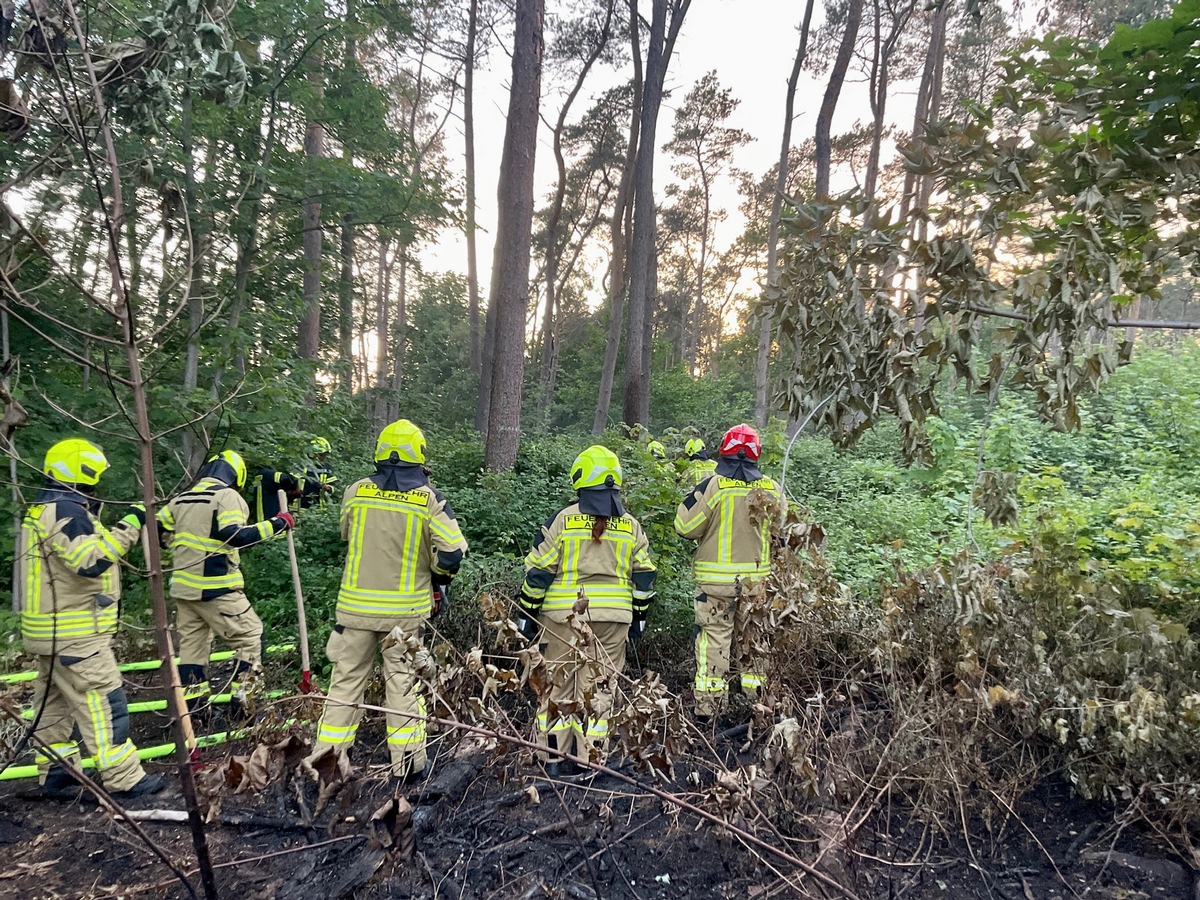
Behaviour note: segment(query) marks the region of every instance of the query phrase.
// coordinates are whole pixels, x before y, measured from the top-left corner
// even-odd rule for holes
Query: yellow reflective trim
[[[353,743],[356,735],[357,724],[349,726],[333,726],[322,721],[318,727],[317,742],[336,745]]]
[[[225,542],[185,532],[177,534],[173,542],[173,547],[185,547],[207,553],[215,552],[220,553],[228,547]]]
[[[101,752],[111,745],[111,734],[109,733],[104,701],[101,696],[100,692],[94,690],[86,692],[85,699],[89,712],[95,736],[96,751]]]
[[[417,568],[417,559],[420,547],[421,527],[421,521],[417,516],[409,515],[406,522],[404,551],[406,555],[403,560],[402,569],[404,577],[401,587],[406,593],[415,592]]]
[[[97,753],[97,767],[101,769],[114,768],[128,759],[137,752],[131,740],[127,740],[122,744]]]
[[[23,612],[21,618],[21,630],[24,637],[35,640],[67,637],[79,637],[106,633],[116,630],[118,621],[116,604],[105,609],[85,610],[71,610],[58,612],[40,613]]]
[[[183,570],[177,570],[172,574],[170,587],[174,588],[177,584],[184,587],[188,587],[200,590],[218,588],[239,588],[244,587],[244,579],[240,571],[224,576],[207,576],[199,575]]]
[[[436,517],[431,517],[429,521],[429,525],[432,532],[447,542],[453,544],[458,544],[463,542],[461,531],[457,524],[452,528],[448,526]]]
[[[763,684],[763,680],[762,676],[754,674],[743,673],[740,677],[740,682],[743,689],[749,688],[754,689],[760,688]]]
[[[72,741],[51,743],[50,748],[68,763],[73,759],[79,757],[80,751],[77,743]],[[58,762],[55,758],[39,750],[35,754],[35,764],[40,767]]]
[[[607,719],[599,720],[589,721],[585,732],[586,736],[590,738],[602,738],[607,737],[609,732]]]

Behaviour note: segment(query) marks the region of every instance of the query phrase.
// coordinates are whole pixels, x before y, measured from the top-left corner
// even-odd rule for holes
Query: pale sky
[[[760,175],[778,159],[787,81],[798,44],[803,4],[794,0],[693,0],[667,72],[667,88],[672,91],[660,114],[656,142],[661,150],[654,174],[657,196],[672,177],[669,158],[660,148],[670,138],[675,108],[692,85],[710,69],[716,69],[719,81],[741,101],[730,123],[752,135],[756,140],[737,152],[736,166]],[[486,299],[495,233],[497,179],[504,135],[511,61],[503,50],[493,49],[486,71],[478,72],[476,109],[478,253],[482,296]],[[804,71],[798,88],[793,136],[794,145],[812,136],[825,82]],[[459,231],[447,231],[436,244],[426,247],[420,255],[427,269],[466,272],[465,241]],[[857,119],[870,120],[865,85],[847,79],[834,122],[834,133],[849,129]],[[730,216],[716,227],[716,246],[723,249],[739,235],[744,225],[737,211],[739,200],[735,185],[728,178],[716,197],[717,205],[725,207]],[[555,178],[549,128],[541,126],[536,161],[536,195],[539,208]],[[582,114],[590,105],[590,97],[630,76],[610,70],[596,70],[572,110]],[[898,85],[889,101],[889,112],[896,122],[911,122],[915,85]],[[453,171],[462,173],[461,122],[447,134],[446,151]],[[548,119],[557,115],[562,95],[559,85],[543,83],[543,112]],[[823,3],[817,3],[812,25],[814,32],[823,19]]]

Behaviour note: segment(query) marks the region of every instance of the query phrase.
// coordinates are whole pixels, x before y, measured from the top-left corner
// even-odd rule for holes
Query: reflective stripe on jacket
[[[680,477],[679,481],[682,486],[689,490],[694,488],[706,479],[714,474],[716,467],[716,460],[706,459],[691,461]]]
[[[286,473],[265,467],[258,470],[253,483],[254,513],[254,522],[260,522],[265,521],[277,515],[281,511],[278,498],[278,491],[283,489],[283,479],[292,477]]]
[[[341,515],[341,535],[348,543],[348,552],[337,603],[337,622],[347,627],[386,631],[395,626],[386,621],[417,616],[426,617],[431,613],[433,576],[447,583],[456,572],[468,548],[452,509],[441,494],[425,483],[403,490],[387,490],[368,478],[353,483],[344,494]]]
[[[240,568],[239,549],[268,539],[276,533],[275,520],[271,519],[248,526],[249,508],[236,489],[215,478],[203,478],[195,485],[169,502],[160,513],[159,522],[165,544],[172,553],[171,595],[175,600],[194,601],[212,600],[244,589],[244,581]]]
[[[330,465],[318,462],[312,462],[307,465],[303,474],[299,477],[300,503],[300,508],[309,508],[313,506],[324,506],[332,495],[332,491],[340,482]]]
[[[650,557],[647,538],[639,522],[631,516],[610,517],[599,541],[593,540],[592,533],[597,518],[581,512],[577,502],[560,511],[543,525],[536,544],[525,559],[526,573],[523,593],[534,600],[542,599],[541,611],[548,613],[568,613],[582,589],[588,598],[590,616],[594,621],[632,622],[635,603],[652,597],[656,569]]]
[[[120,591],[119,561],[139,538],[140,530],[122,521],[109,531],[90,511],[82,497],[69,490],[45,490],[25,514],[18,542],[18,566],[24,598],[20,627],[27,652],[45,654],[63,651],[69,644],[116,632]]]
[[[778,486],[772,479],[764,478],[750,482],[714,475],[697,485],[685,498],[678,508],[674,526],[679,535],[698,542],[694,559],[694,574],[698,585],[731,586],[741,579],[760,578],[770,574],[770,519],[765,514],[759,524],[754,523],[751,510],[751,496],[760,492],[775,502],[784,503]]]

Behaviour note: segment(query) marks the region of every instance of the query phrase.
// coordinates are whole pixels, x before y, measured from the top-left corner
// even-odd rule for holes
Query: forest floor
[[[444,735],[433,737],[430,779],[405,790],[405,802],[393,803],[380,724],[367,721],[355,752],[366,767],[352,774],[321,808],[317,787],[296,767],[306,748],[303,727],[263,727],[255,740],[208,749],[197,778],[210,802],[208,840],[221,897],[242,900],[323,900],[335,898],[616,898],[732,898],[815,897],[1013,900],[1067,898],[1200,900],[1200,880],[1178,860],[1165,858],[1150,836],[1115,823],[1111,808],[1077,799],[1060,779],[1033,785],[1002,822],[922,821],[908,810],[882,807],[868,814],[850,838],[836,833],[848,810],[812,808],[796,812],[808,823],[790,839],[780,832],[784,816],[733,817],[742,837],[700,817],[686,805],[705,806],[706,789],[722,769],[748,769],[757,759],[743,727],[712,736],[706,756],[678,759],[672,779],[653,780],[622,768],[639,786],[607,773],[584,779],[551,779],[517,749],[469,738],[451,746]],[[0,898],[184,898],[189,893],[128,825],[85,799],[70,802],[39,800],[34,781],[0,781]],[[195,869],[191,834],[185,822],[139,821],[145,836],[184,868]],[[130,803],[130,810],[185,810],[174,763],[170,758],[145,764],[168,779],[167,791]],[[161,716],[137,715],[133,736],[141,747],[169,740]],[[156,691],[130,683],[131,700],[146,699]],[[796,860],[815,866],[828,883],[800,870]],[[783,851],[779,854],[748,843],[745,833]],[[833,822],[825,838],[812,823]],[[683,804],[648,791],[649,784]],[[293,704],[283,718],[304,711]],[[220,730],[219,713],[208,730]]]

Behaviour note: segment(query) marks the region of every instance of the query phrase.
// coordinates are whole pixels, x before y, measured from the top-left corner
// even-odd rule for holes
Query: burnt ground
[[[218,817],[207,832],[221,896],[239,900],[357,898],[747,898],[837,895],[808,878],[795,882],[796,867],[765,852],[755,852],[709,823],[607,775],[588,783],[546,780],[516,757],[460,749],[444,752],[430,781],[408,792],[412,819],[368,821],[392,797],[384,776],[369,771],[351,781],[315,820],[306,817],[316,800],[314,786],[285,774],[257,794],[225,794]],[[973,825],[968,846],[960,829],[929,827],[896,810],[866,823],[849,845],[827,855],[820,867],[859,898],[997,898],[1019,900],[1074,896],[1122,900],[1200,897],[1192,873],[1177,861],[1158,858],[1146,837],[1114,827],[1110,811],[1075,799],[1062,785],[1048,784],[1029,792],[1015,809],[1019,816],[995,835]],[[28,799],[29,782],[0,784],[0,898],[185,897],[186,893],[128,829],[92,804]],[[184,825],[142,822],[151,839],[188,869],[194,864],[190,834]],[[167,792],[134,808],[184,809],[172,764],[149,764],[172,780]],[[794,841],[789,852],[810,862],[817,852],[814,842]],[[686,779],[659,786],[686,799],[698,799]],[[784,845],[762,822],[743,825],[771,844]],[[245,746],[207,754],[210,770]],[[374,758],[382,763],[386,751],[377,746]]]
[[[548,779],[519,752],[475,742],[449,746],[444,735],[430,741],[435,763],[430,780],[406,791],[408,810],[385,809],[394,794],[386,779],[386,751],[379,722],[365,722],[354,758],[359,769],[320,811],[316,786],[294,768],[309,724],[266,726],[256,740],[207,750],[199,777],[215,800],[207,834],[221,897],[242,900],[353,898],[634,898],[707,898],[836,897],[838,892],[799,872],[795,863],[746,843],[693,813],[607,774],[588,781]],[[1112,809],[1076,798],[1063,783],[1052,778],[1032,788],[1001,823],[970,822],[966,833],[959,822],[923,822],[904,809],[880,810],[865,821],[851,840],[822,840],[812,830],[788,840],[764,817],[734,820],[747,832],[811,864],[827,845],[818,869],[857,898],[1032,900],[1067,898],[1200,900],[1200,880],[1178,860],[1167,858],[1148,835],[1115,824]],[[182,898],[188,894],[129,828],[92,803],[34,800],[32,781],[0,781],[0,898]],[[678,761],[674,781],[642,779],[687,802],[703,805],[719,761],[696,757]],[[146,835],[186,870],[196,865],[190,833],[185,824],[141,821]],[[132,809],[184,810],[178,777],[171,758],[145,764],[169,779],[165,793],[130,804]],[[257,745],[277,746],[264,756],[271,780],[259,790],[236,791],[247,757]],[[755,762],[754,747],[740,746],[740,737],[714,741],[721,765],[746,767]],[[134,739],[142,746],[169,741],[161,715],[135,716]],[[800,810],[811,821],[840,821],[845,810]],[[154,689],[135,681],[129,683],[131,701],[154,697]],[[275,718],[313,718],[314,708],[293,707]],[[223,728],[219,715],[207,730]]]

